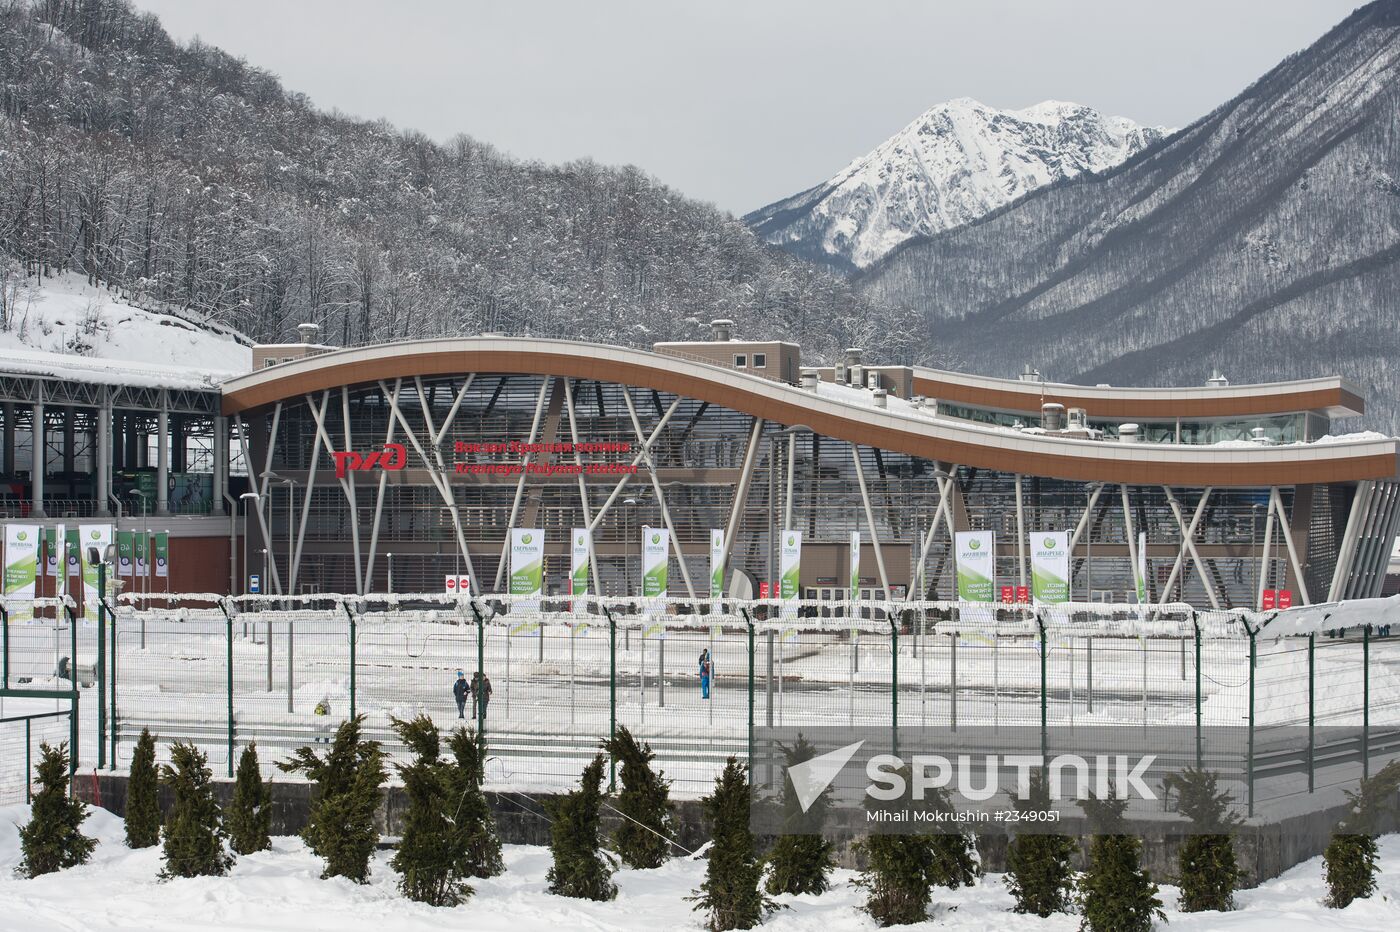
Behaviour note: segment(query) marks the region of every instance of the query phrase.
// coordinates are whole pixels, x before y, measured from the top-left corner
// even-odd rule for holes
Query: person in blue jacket
[[[710,655],[708,649],[703,649],[699,659],[699,672],[701,691],[701,698],[706,700],[710,698],[710,687],[712,672],[712,664]]]
[[[466,702],[470,694],[470,684],[466,679],[462,670],[458,670],[456,679],[453,685],[453,695],[457,706],[459,719],[463,719]]]

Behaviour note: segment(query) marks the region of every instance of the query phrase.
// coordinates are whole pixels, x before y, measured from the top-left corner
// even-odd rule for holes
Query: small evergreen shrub
[[[212,777],[205,754],[191,744],[176,742],[171,749],[171,764],[162,769],[162,782],[173,790],[173,804],[164,828],[163,867],[162,878],[225,875],[233,862],[233,857],[224,850],[224,833],[221,812],[213,792]]]
[[[19,830],[21,845],[21,861],[15,872],[23,877],[32,878],[86,863],[97,842],[79,831],[87,815],[87,805],[69,796],[70,781],[68,747],[64,741],[55,748],[44,742],[40,748],[40,759],[36,769],[38,789],[32,796],[30,822]]]
[[[1375,890],[1378,852],[1375,838],[1380,818],[1394,808],[1396,792],[1400,787],[1400,760],[1391,763],[1368,779],[1362,780],[1356,792],[1346,791],[1352,809],[1339,823],[1324,853],[1325,879],[1329,891],[1324,903],[1331,908],[1345,908],[1357,899],[1369,897]]]
[[[980,874],[980,867],[972,838],[963,831],[950,829],[959,824],[955,821],[943,821],[932,824],[948,826],[950,830],[937,832],[928,837],[931,858],[926,877],[930,885],[954,889],[964,886],[972,886]],[[956,811],[952,805],[950,795],[946,788],[937,788],[926,791],[926,807],[938,811],[951,814]]]
[[[463,882],[460,870],[463,859],[462,848],[465,838],[453,820],[456,800],[451,798],[447,777],[449,766],[440,759],[440,738],[436,725],[425,715],[420,715],[409,721],[393,719],[392,726],[416,756],[410,765],[396,765],[409,801],[400,843],[390,865],[400,874],[399,889],[408,898],[435,906],[454,906],[472,894],[472,888]]]
[[[822,894],[829,888],[828,874],[834,866],[833,844],[821,835],[830,803],[830,790],[824,790],[804,813],[791,778],[785,777],[782,799],[784,830],[768,855],[769,872],[765,887],[769,894]],[[810,760],[815,754],[815,748],[800,735],[792,748],[783,748],[787,768]]]
[[[271,790],[262,780],[255,743],[249,743],[241,754],[237,770],[234,791],[226,815],[226,822],[230,838],[230,846],[237,854],[244,855],[270,849]]]
[[[159,842],[161,817],[158,800],[158,772],[155,763],[155,740],[148,729],[143,729],[135,746],[126,790],[125,813],[125,834],[128,847],[135,849],[151,847]]]
[[[612,880],[613,868],[601,849],[599,830],[599,812],[603,796],[601,787],[606,759],[601,753],[582,772],[579,787],[563,797],[550,802],[552,865],[547,874],[549,892],[558,895],[605,902],[616,897],[617,889]]]
[[[1072,859],[1077,849],[1076,843],[1066,835],[1025,832],[1016,835],[1007,847],[1007,887],[1015,899],[1014,911],[1047,917],[1055,913],[1069,912],[1073,903],[1074,884]],[[1013,802],[1017,811],[1023,813],[1044,811],[1051,807],[1048,786],[1042,771],[1035,770],[1031,773],[1028,795]]]
[[[1179,812],[1191,821],[1193,834],[1183,842],[1178,855],[1178,881],[1181,891],[1179,907],[1184,913],[1209,910],[1228,911],[1234,908],[1234,893],[1243,874],[1238,867],[1233,845],[1233,832],[1242,820],[1231,808],[1232,798],[1228,792],[1218,791],[1218,773],[1188,767],[1180,773],[1168,775],[1165,782],[1168,791],[1177,794]]]
[[[486,753],[485,742],[470,729],[459,725],[449,738],[449,748],[452,758],[447,775],[449,799],[453,801],[453,820],[463,837],[459,873],[465,877],[488,878],[505,872],[501,844],[497,835],[493,812],[482,789],[484,761]]]
[[[1155,919],[1165,919],[1157,886],[1141,866],[1141,842],[1137,837],[1124,834],[1123,815],[1128,801],[1111,797],[1104,799],[1091,798],[1080,803],[1089,819],[1094,835],[1091,845],[1087,870],[1078,882],[1079,899],[1083,915],[1081,929],[1085,932],[1149,932]]]
[[[730,756],[710,795],[702,798],[702,807],[711,832],[712,842],[708,856],[706,878],[692,900],[696,901],[695,909],[707,912],[706,928],[713,932],[725,930],[753,928],[778,906],[759,889],[763,866],[755,851],[754,839],[750,829],[750,813],[751,789],[746,768]]]
[[[358,883],[367,883],[369,874],[369,861],[380,837],[375,820],[381,786],[385,778],[384,756],[379,742],[362,738],[363,714],[341,723],[329,750],[322,757],[308,747],[299,748],[291,760],[277,763],[283,772],[303,772],[315,785],[315,798],[302,836],[312,851],[326,861],[323,878],[342,876]]]
[[[619,726],[615,735],[603,744],[603,750],[621,764],[620,773],[622,785],[617,807],[623,818],[612,839],[614,848],[624,864],[631,868],[646,869],[661,866],[670,855],[670,840],[674,831],[673,819],[669,797],[669,782],[653,769],[654,753],[648,744],[638,742],[625,726]]]

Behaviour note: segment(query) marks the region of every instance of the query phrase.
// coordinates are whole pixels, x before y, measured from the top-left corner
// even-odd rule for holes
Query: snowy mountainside
[[[969,98],[958,98],[933,107],[869,153],[856,159],[827,182],[748,214],[745,219],[764,240],[812,260],[844,267],[865,268],[907,240],[961,226],[1042,186],[1085,173],[1108,170],[1167,135],[1167,129],[1141,126],[1126,118],[1109,116],[1075,103],[1050,100],[1019,110],[999,110]]]
[[[251,370],[252,354],[245,338],[226,328],[198,324],[177,315],[140,308],[107,288],[90,286],[83,275],[70,273],[36,282],[35,278],[5,280],[0,309],[0,360],[6,368],[55,375],[82,370],[88,378],[106,382],[103,372],[115,380],[139,384],[209,385]]]

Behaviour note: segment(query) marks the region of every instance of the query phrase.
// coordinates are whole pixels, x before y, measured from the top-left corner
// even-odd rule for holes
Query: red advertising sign
[[[406,468],[406,446],[399,443],[385,443],[382,450],[363,453],[351,451],[337,451],[332,454],[335,464],[335,473],[337,478],[345,478],[347,471],[367,471],[377,467],[389,471],[397,471]]]
[[[449,594],[470,594],[470,581],[469,576],[446,575],[444,579],[444,591]]]
[[[1265,588],[1262,592],[1261,611],[1270,611],[1275,609],[1276,601],[1276,593],[1274,589]]]
[[[453,594],[458,591],[458,581],[456,575],[447,575],[445,577],[444,590],[446,593]]]
[[[1004,585],[1000,587],[1000,598],[1002,603],[1009,604],[1014,602],[1015,598],[1015,586]]]
[[[1016,601],[1019,603],[1029,604],[1031,600],[1029,587],[1023,586],[1016,586]]]
[[[765,599],[769,597],[769,583],[766,581],[760,581],[759,588],[759,599]]]
[[[1277,591],[1276,600],[1276,604],[1279,609],[1287,609],[1291,607],[1292,601],[1292,595],[1291,590],[1281,589]]]

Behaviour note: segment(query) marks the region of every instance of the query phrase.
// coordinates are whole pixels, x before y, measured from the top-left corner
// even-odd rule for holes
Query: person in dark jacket
[[[473,677],[472,692],[476,698],[478,719],[484,722],[488,706],[492,693],[492,686],[489,677],[481,672],[476,672]]]
[[[466,702],[471,692],[471,687],[469,683],[466,679],[463,671],[458,670],[456,679],[452,689],[454,698],[457,706],[459,719],[463,719]]]
[[[710,687],[712,672],[712,661],[708,649],[703,649],[699,659],[699,674],[701,689],[701,699],[710,699]]]

